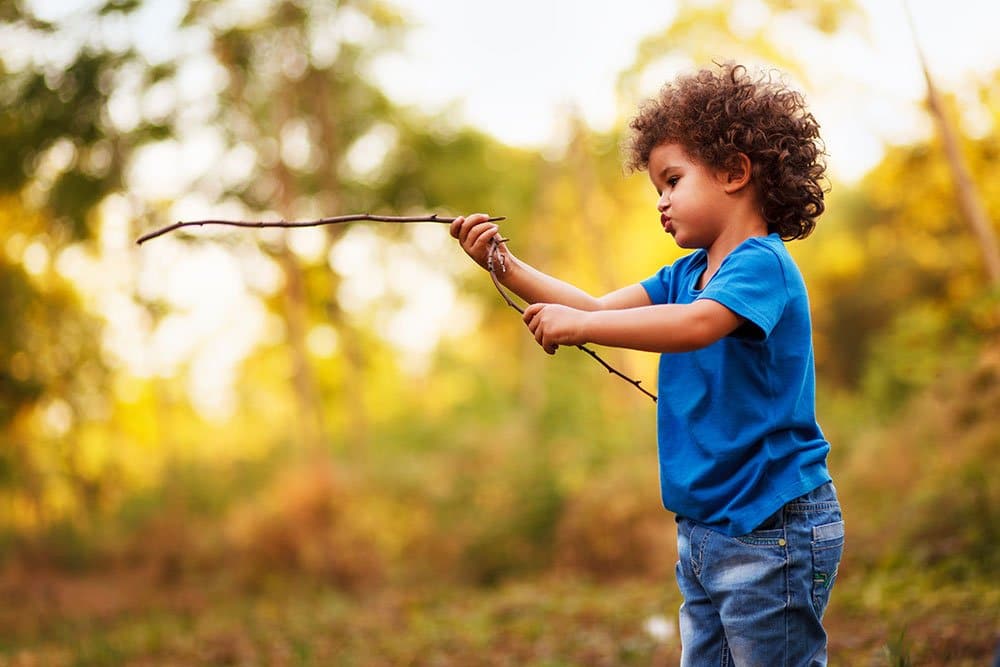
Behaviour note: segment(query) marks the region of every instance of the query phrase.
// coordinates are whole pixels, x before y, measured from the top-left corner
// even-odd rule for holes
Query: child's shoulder
[[[787,284],[802,282],[801,272],[788,250],[785,243],[776,232],[768,235],[748,238],[733,250],[723,261],[720,272],[724,270],[753,275],[765,280],[771,279],[778,280]]]
[[[746,239],[739,247],[743,247],[749,249],[758,249],[773,253],[777,256],[787,256],[788,254],[785,242],[780,237],[777,233],[771,233],[761,236],[753,236]]]
[[[756,236],[748,238],[731,251],[724,261],[754,262],[772,265],[776,268],[789,262],[793,261],[785,245],[777,233],[772,233],[765,236]]]

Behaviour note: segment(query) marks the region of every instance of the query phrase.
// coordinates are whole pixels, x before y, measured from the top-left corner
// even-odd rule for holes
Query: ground
[[[508,583],[489,589],[458,586],[382,585],[376,590],[345,592],[311,582],[291,582],[278,577],[268,583],[236,587],[218,577],[155,583],[143,572],[118,572],[74,577],[35,576],[28,582],[6,583],[0,593],[7,602],[0,614],[0,666],[207,665],[333,665],[373,667],[407,665],[463,666],[524,665],[546,666],[676,665],[680,654],[675,624],[678,599],[673,582],[628,581],[598,582],[551,576]],[[903,581],[871,577],[838,583],[828,615],[831,665],[874,665],[989,665],[1000,629],[1000,594],[995,587],[968,585],[928,589],[922,581],[908,588]]]

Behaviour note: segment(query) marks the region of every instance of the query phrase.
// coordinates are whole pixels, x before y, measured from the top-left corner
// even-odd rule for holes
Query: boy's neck
[[[699,281],[698,287],[703,288],[708,282],[718,269],[724,259],[737,247],[749,238],[767,236],[769,232],[766,221],[755,208],[748,206],[733,217],[709,247],[705,248],[708,256],[706,269]]]

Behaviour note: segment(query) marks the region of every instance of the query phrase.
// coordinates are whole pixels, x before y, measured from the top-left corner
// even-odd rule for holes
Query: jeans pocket
[[[777,528],[775,529],[765,529],[755,530],[749,533],[743,535],[737,536],[733,539],[747,546],[760,547],[783,547],[786,545],[785,532],[784,528]]]
[[[817,615],[822,616],[828,603],[831,589],[836,579],[844,545],[844,522],[842,520],[812,527],[812,534],[813,582],[812,591],[813,604]]]

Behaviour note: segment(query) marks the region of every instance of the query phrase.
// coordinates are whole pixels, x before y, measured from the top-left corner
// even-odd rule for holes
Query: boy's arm
[[[506,244],[501,244],[500,251],[504,256],[504,271],[497,270],[496,275],[503,285],[528,303],[540,302],[565,305],[579,310],[590,311],[609,309],[623,309],[650,305],[651,301],[641,285],[635,284],[610,293],[602,297],[595,297],[572,285],[542,272],[517,258],[507,249]],[[488,216],[479,213],[466,217],[457,217],[451,225],[451,235],[458,239],[466,253],[483,268],[487,267],[490,241],[500,233],[497,224],[487,222]]]
[[[524,320],[540,345],[551,355],[560,345],[579,345],[588,343],[654,352],[685,352],[708,346],[731,333],[742,324],[743,319],[717,301],[709,299],[699,299],[689,304],[665,304],[625,309],[586,312],[556,304],[534,303],[525,310]]]

